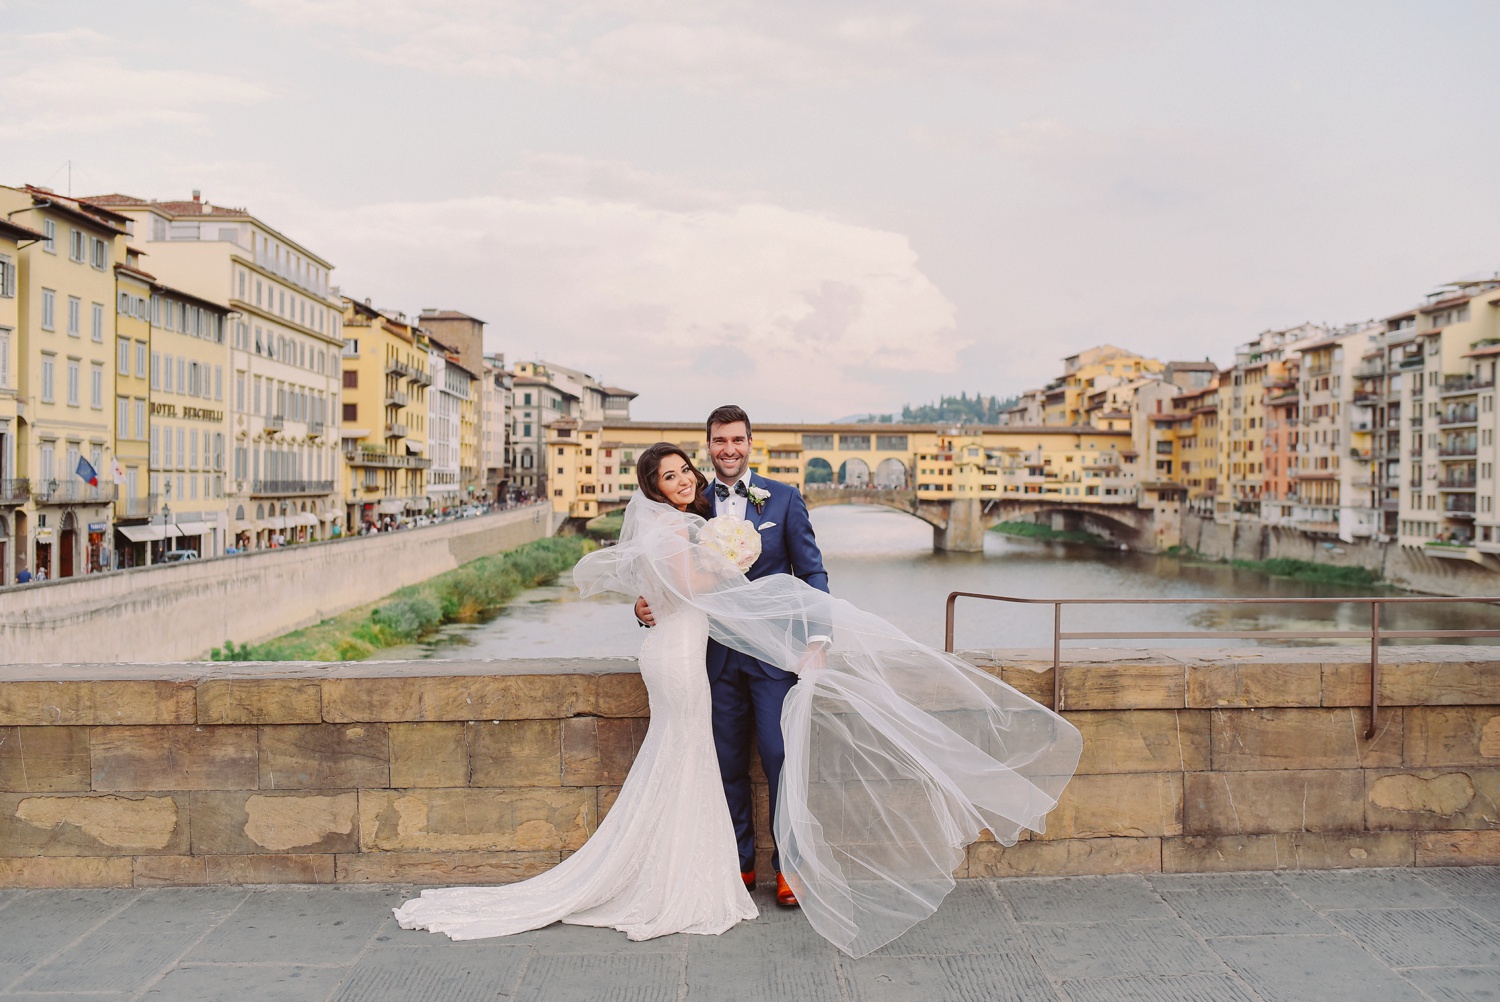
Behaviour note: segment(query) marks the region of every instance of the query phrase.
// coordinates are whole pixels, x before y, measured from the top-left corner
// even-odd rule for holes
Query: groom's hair
[[[723,425],[741,422],[745,424],[747,438],[752,437],[751,422],[745,411],[737,405],[724,405],[715,409],[709,416],[706,423],[706,438],[711,440],[713,435],[713,428],[717,425]]]

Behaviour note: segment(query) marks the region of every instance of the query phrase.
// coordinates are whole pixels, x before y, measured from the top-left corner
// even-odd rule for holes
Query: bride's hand
[[[799,677],[811,674],[825,669],[827,665],[827,650],[829,643],[828,638],[815,637],[801,657],[797,664],[796,671]]]

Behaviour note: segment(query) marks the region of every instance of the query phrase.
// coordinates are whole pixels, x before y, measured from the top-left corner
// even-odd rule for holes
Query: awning
[[[320,521],[317,515],[311,512],[300,512],[295,519],[294,524],[306,526],[318,526]]]
[[[416,442],[407,440],[404,444],[409,454],[419,454],[423,452],[425,448],[425,443]]]
[[[401,513],[404,509],[405,503],[400,499],[386,499],[379,502],[378,508],[378,512],[384,514],[396,514]]]
[[[284,529],[286,525],[285,519],[281,516],[273,516],[258,523],[259,528],[275,530]]]
[[[209,523],[201,521],[182,521],[174,524],[179,536],[200,536],[208,533],[213,529]]]
[[[166,536],[166,526],[154,524],[144,524],[142,525],[116,525],[117,530],[132,542],[143,542],[163,540]]]
[[[322,514],[321,518],[323,521],[336,522],[342,522],[344,518],[343,513],[331,511]]]

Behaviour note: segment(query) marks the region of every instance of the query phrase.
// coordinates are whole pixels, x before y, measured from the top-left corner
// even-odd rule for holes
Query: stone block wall
[[[8,667],[0,674],[0,886],[141,886],[157,884],[387,882],[430,884],[505,882],[542,872],[579,847],[610,808],[646,730],[646,697],[632,661],[372,662],[330,666],[274,664]],[[1368,668],[1350,648],[1071,652],[1064,670],[1064,711],[1085,736],[1084,759],[1045,832],[1007,848],[986,840],[972,845],[960,875],[983,876],[1500,863],[1500,648],[1396,648],[1386,651],[1380,728],[1367,740]],[[1048,703],[1052,676],[1041,656],[1029,652],[970,652],[969,659]],[[758,783],[762,833],[766,830],[764,784]]]

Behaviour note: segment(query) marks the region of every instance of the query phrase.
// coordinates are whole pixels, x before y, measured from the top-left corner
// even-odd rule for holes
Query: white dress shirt
[[[711,487],[715,492],[714,502],[716,515],[731,514],[742,519],[746,519],[748,499],[737,494],[735,488],[735,483],[744,483],[748,492],[750,485],[750,472],[747,467],[746,471],[738,481],[726,484],[730,491],[729,496],[723,499],[718,499],[716,488]],[[716,485],[723,482],[716,477],[712,483]]]

